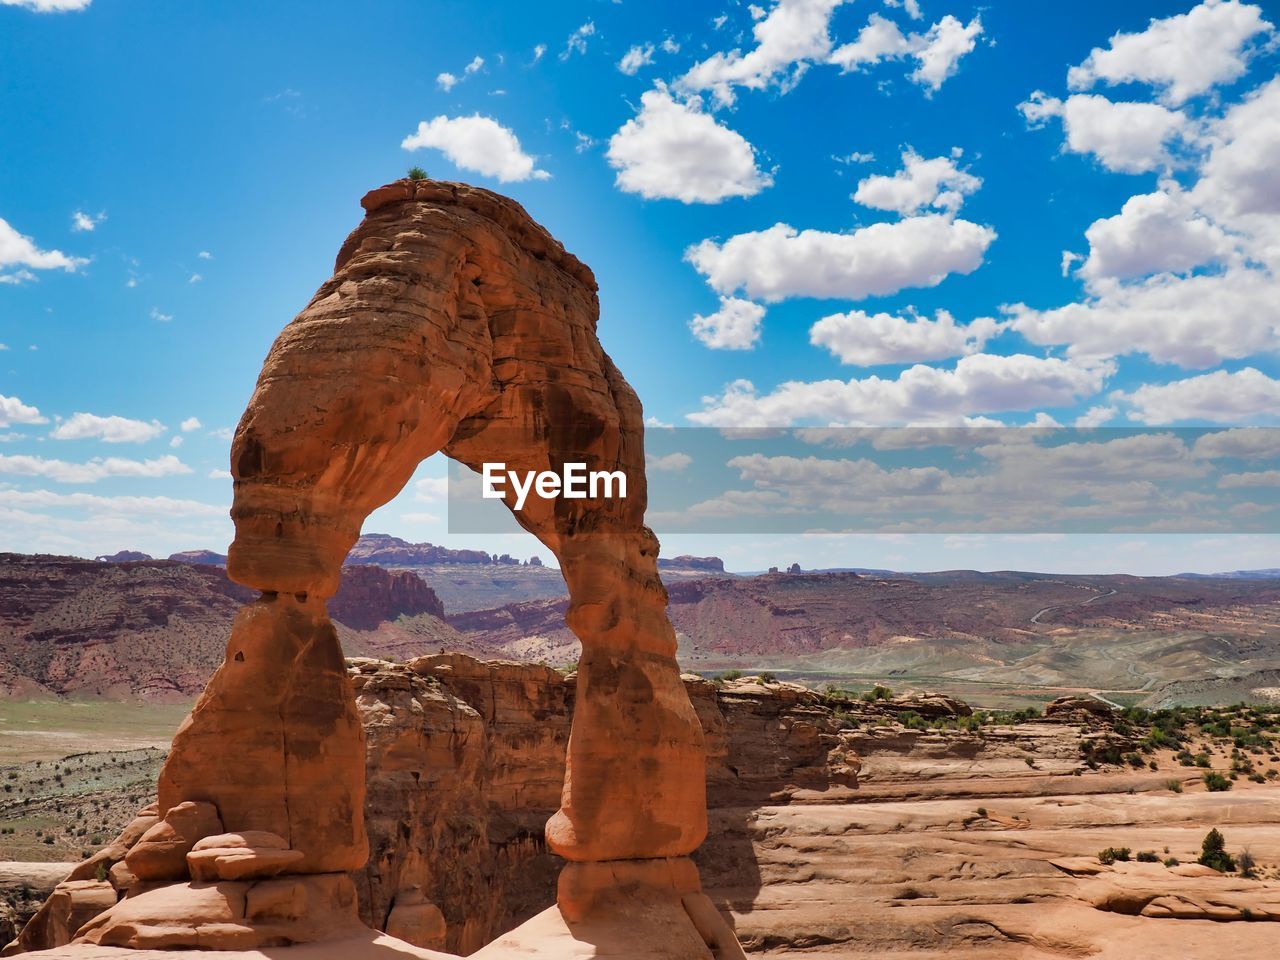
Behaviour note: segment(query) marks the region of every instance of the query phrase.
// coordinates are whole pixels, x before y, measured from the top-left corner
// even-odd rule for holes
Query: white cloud
[[[958,155],[926,159],[909,149],[902,154],[903,169],[891,176],[874,175],[861,180],[852,198],[857,202],[876,209],[895,211],[904,216],[916,213],[928,206],[954,213],[962,206],[965,197],[977,191],[983,180],[957,168]]]
[[[1045,345],[1067,344],[1070,357],[1107,357],[1141,352],[1156,360],[1193,368],[1206,368],[1227,359],[1242,358],[1258,352],[1274,350],[1280,336],[1280,299],[1274,279],[1261,270],[1237,269],[1218,274],[1181,277],[1163,273],[1137,284],[1110,284],[1099,294],[1059,308],[1041,311],[1019,304],[1009,308],[1013,328],[1033,343]]]
[[[0,505],[23,508],[83,508],[93,513],[171,517],[198,516],[226,516],[227,506],[169,497],[115,496],[109,497],[84,493],[59,493],[47,490],[22,490],[0,487]]]
[[[702,343],[713,349],[748,350],[753,349],[760,337],[761,324],[766,308],[747,300],[721,296],[719,310],[707,316],[697,315],[690,321],[689,328]]]
[[[908,16],[912,19],[920,19],[924,16],[919,4],[919,0],[885,0],[885,6],[893,8],[901,7]]]
[[[448,477],[427,477],[414,482],[414,495],[417,500],[427,502],[437,501],[446,499],[448,494]]]
[[[177,435],[170,439],[169,446],[175,449],[181,447],[184,442],[184,437]]]
[[[152,320],[159,322],[167,323],[173,321],[173,315],[164,313],[154,306],[151,310],[149,315]]]
[[[694,462],[692,457],[682,452],[674,452],[664,455],[646,454],[646,467],[648,471],[665,472],[681,472]]]
[[[532,63],[535,64],[539,62],[545,54],[547,50],[546,44],[538,44],[534,47],[533,54],[533,58]]]
[[[754,24],[752,31],[757,46],[745,53],[738,49],[727,52],[717,52],[694,66],[676,82],[679,90],[690,93],[711,91],[719,105],[731,105],[735,99],[734,86],[758,90],[778,85],[784,92],[791,89],[812,63],[825,60],[832,48],[828,30],[832,12],[848,0],[779,0],[768,15]]]
[[[36,407],[25,404],[18,398],[0,395],[0,427],[22,424],[43,424],[48,422],[47,418],[41,415]]]
[[[943,82],[956,74],[959,60],[974,49],[977,37],[984,31],[979,18],[975,16],[968,24],[964,24],[950,14],[933,25],[923,38],[923,43],[911,52],[919,64],[911,76],[913,81],[931,91],[939,90]]]
[[[1120,392],[1113,394],[1113,398],[1131,405],[1130,419],[1152,425],[1168,424],[1188,420],[1201,420],[1222,423],[1242,423],[1264,418],[1273,419],[1280,404],[1280,382],[1269,377],[1251,366],[1236,372],[1219,371],[1162,384],[1145,384],[1128,393]]]
[[[210,252],[206,250],[201,250],[197,255],[199,259],[209,260],[213,260],[214,258]]]
[[[1035,344],[1067,346],[1071,357],[1100,357],[1142,352],[1155,360],[1203,370],[1225,360],[1275,352],[1280,339],[1280,167],[1273,160],[1280,151],[1280,80],[1270,80],[1220,117],[1203,122],[1206,155],[1200,164],[1198,180],[1187,189],[1166,181],[1157,192],[1132,197],[1117,216],[1096,221],[1088,230],[1091,252],[1080,274],[1086,282],[1086,295],[1079,301],[1055,309],[1037,310],[1018,304],[1009,308],[1015,329]]]
[[[642,45],[638,44],[631,47],[618,63],[618,68],[624,75],[633,76],[644,66],[652,63],[655,47],[651,42]]]
[[[610,139],[606,156],[611,166],[618,171],[615,182],[620,189],[649,198],[672,198],[687,203],[716,203],[728,198],[751,196],[772,185],[772,177],[758,168],[754,148],[744,137],[702,112],[697,101],[678,103],[661,85],[641,96],[641,112],[622,126]]]
[[[1260,34],[1273,32],[1273,27],[1262,18],[1260,7],[1229,0],[1207,0],[1186,13],[1162,19],[1152,19],[1147,29],[1137,34],[1115,33],[1106,49],[1095,48],[1084,62],[1068,72],[1068,84],[1072,90],[1089,89],[1099,81],[1109,84],[1140,82],[1162,89],[1162,99],[1174,106],[1243,75],[1250,58],[1249,41]]]
[[[0,5],[21,7],[39,13],[56,13],[81,11],[88,8],[93,0],[0,0]]]
[[[75,463],[36,456],[19,455],[11,456],[0,455],[0,474],[42,477],[65,483],[91,483],[111,477],[154,478],[192,473],[191,469],[171,454],[154,459],[142,461],[119,458],[96,458],[84,463]]]
[[[1178,137],[1188,135],[1189,122],[1182,113],[1153,103],[1135,102],[1115,102],[1099,95],[1075,94],[1062,101],[1037,90],[1018,108],[1032,128],[1042,125],[1051,117],[1061,117],[1066,135],[1066,150],[1081,154],[1092,154],[1107,168],[1118,172],[1141,173],[1172,165],[1173,161],[1167,146]]]
[[[420,123],[416,132],[402,141],[402,148],[410,151],[422,148],[438,149],[459,168],[494,177],[503,183],[549,178],[550,174],[535,167],[535,158],[523,152],[516,134],[493,119],[478,114],[468,117],[450,118],[442,115]]]
[[[938,90],[945,81],[955,75],[960,60],[976,47],[976,38],[984,33],[980,18],[975,16],[967,25],[951,15],[946,15],[923,33],[904,35],[897,25],[874,12],[855,40],[839,47],[830,54],[829,62],[848,72],[876,65],[884,61],[912,57],[918,63],[909,78],[932,93]]]
[[[1099,427],[1112,420],[1117,414],[1118,410],[1113,406],[1098,405],[1092,407],[1083,414],[1077,417],[1074,422],[1074,427],[1083,429]]]
[[[470,75],[475,74],[484,67],[485,61],[483,57],[476,55],[467,65],[464,69],[464,75]]]
[[[982,350],[988,339],[1000,332],[1000,324],[992,318],[979,318],[964,326],[958,325],[947,310],[938,310],[933,320],[913,314],[906,316],[852,310],[820,318],[810,329],[810,343],[827,349],[843,363],[864,366],[925,362],[972,354]]]
[[[208,472],[207,476],[209,479],[226,480],[232,480],[233,476],[229,470],[221,469],[213,469]]]
[[[565,49],[560,55],[561,60],[567,60],[575,53],[586,54],[588,45],[588,39],[595,34],[596,29],[593,21],[587,21],[575,30],[568,38]]]
[[[1280,487],[1280,470],[1263,471],[1227,474],[1222,475],[1218,481],[1218,487],[1226,489],[1252,488],[1263,487]]]
[[[402,520],[409,523],[415,523],[430,524],[437,523],[441,520],[437,515],[427,512],[418,511],[420,512],[409,512],[401,515]]]
[[[673,37],[669,36],[662,41],[660,46],[663,51],[670,54],[678,53],[682,46]]]
[[[776,427],[807,421],[861,425],[896,425],[951,420],[969,414],[1026,410],[1067,405],[1099,392],[1114,369],[1112,364],[1087,364],[1054,358],[977,354],[961,358],[952,371],[924,365],[910,367],[893,380],[873,376],[861,379],[784,383],[770,393],[760,395],[748,380],[731,382],[720,396],[704,398],[704,410],[688,415],[692,422],[705,426]]]
[[[1184,273],[1196,267],[1227,260],[1237,245],[1221,227],[1195,211],[1188,197],[1173,184],[1168,189],[1131,197],[1116,216],[1097,220],[1085,231],[1091,251],[1081,270],[1081,275],[1092,280],[1103,278],[1129,279],[1163,272]]]
[[[201,421],[197,418],[193,416],[185,419],[180,423],[180,430],[185,433],[200,429],[202,426]]]
[[[167,428],[157,420],[148,422],[111,415],[105,417],[77,411],[72,417],[62,421],[50,434],[54,439],[63,440],[97,439],[109,443],[140,443],[152,440],[164,433]]]
[[[437,87],[447,92],[452,90],[455,85],[459,82],[459,78],[454,74],[446,71],[438,74],[436,78]]]
[[[57,250],[40,250],[32,239],[21,234],[6,221],[0,217],[0,282],[16,283],[34,279],[33,270],[61,269],[70,273],[87,263],[86,259],[71,257]]]
[[[707,239],[687,250],[685,256],[719,294],[728,296],[742,289],[749,298],[773,302],[796,296],[858,300],[867,296],[891,294],[908,287],[933,287],[951,273],[968,274],[982,264],[986,250],[997,235],[991,228],[941,215],[924,215],[889,223],[878,223],[847,233],[831,233],[815,230],[799,231],[783,222],[765,230],[736,235],[721,243]]]
[[[204,279],[202,275],[198,273],[192,273],[189,278],[188,283],[191,284],[199,283]]]
[[[79,232],[92,232],[101,223],[107,219],[105,212],[100,212],[96,215],[87,214],[82,211],[78,210],[72,214],[72,230]]]

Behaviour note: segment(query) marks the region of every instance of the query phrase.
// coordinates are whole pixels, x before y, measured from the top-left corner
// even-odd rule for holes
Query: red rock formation
[[[376,566],[348,566],[344,570],[340,589],[329,603],[329,613],[332,619],[354,629],[372,630],[385,621],[392,621],[402,615],[428,614],[443,619],[445,615],[445,609],[435,592],[419,577],[411,572],[391,572]]]
[[[343,563],[369,513],[396,495],[422,460],[440,450],[477,470],[489,460],[523,472],[562,468],[567,461],[627,475],[626,498],[528,499],[515,518],[555,552],[570,593],[567,623],[584,644],[560,808],[545,828],[549,845],[564,858],[584,862],[684,857],[706,835],[705,758],[702,732],[675,663],[676,643],[656,565],[658,542],[643,522],[646,498],[640,402],[595,338],[598,305],[594,276],[512,201],[472,187],[426,181],[399,181],[365,196],[366,219],[342,246],[334,275],[274,343],[232,444],[235,539],[227,556],[229,577],[264,594],[238,615],[224,661],[177,735],[159,782],[160,814],[187,800],[213,803],[226,830],[274,832],[302,855],[297,874],[325,874],[357,870],[365,861],[363,736],[325,601],[337,592]],[[182,898],[167,894],[153,905],[122,900],[120,925],[150,924]],[[688,878],[662,895],[701,943],[682,905]],[[120,943],[110,916],[96,928],[96,943]],[[231,906],[236,925],[253,928],[252,918]]]

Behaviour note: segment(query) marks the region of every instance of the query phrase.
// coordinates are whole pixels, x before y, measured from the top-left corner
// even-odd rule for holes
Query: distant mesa
[[[189,564],[226,567],[227,556],[208,550],[191,550],[172,554],[168,558],[169,560]]]
[[[448,564],[501,565],[520,566],[521,561],[507,554],[493,555],[481,550],[455,550],[427,543],[412,543],[390,535],[373,533],[362,535],[348,554],[345,563],[349,565],[359,565],[370,564],[391,567],[430,566]],[[533,566],[542,566],[542,561],[535,557],[526,565]]]
[[[699,557],[687,555],[682,555],[671,558],[659,558],[658,563],[659,570],[692,570],[724,573],[724,561],[718,557]]]
[[[154,559],[151,555],[138,551],[126,550],[122,550],[110,555],[100,555],[93,558],[97,561],[111,563],[120,563],[138,561],[148,561]]]
[[[356,630],[374,630],[382,623],[395,620],[399,617],[426,614],[442,619],[445,615],[444,605],[432,589],[417,575],[409,571],[393,572],[371,565],[344,567],[340,589],[328,603],[331,618]]]

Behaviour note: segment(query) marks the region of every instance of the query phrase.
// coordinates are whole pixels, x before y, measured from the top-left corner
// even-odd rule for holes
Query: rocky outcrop
[[[225,567],[227,560],[227,556],[210,550],[199,549],[174,553],[167,558],[172,561],[196,565]]]
[[[476,470],[493,460],[525,475],[570,462],[625,476],[627,495],[583,498],[507,497],[517,521],[555,552],[571,598],[565,619],[583,645],[559,806],[544,830],[550,849],[576,862],[684,858],[706,835],[704,736],[675,664],[676,641],[657,571],[658,541],[647,527],[642,410],[638,399],[596,339],[598,302],[593,274],[511,200],[464,185],[405,179],[370,192],[362,201],[367,216],[338,253],[335,272],[273,344],[231,445],[234,538],[226,561],[230,579],[262,593],[236,616],[224,660],[178,732],[159,780],[159,815],[189,801],[213,805],[226,832],[258,831],[279,835],[302,856],[287,869],[312,883],[301,910],[342,913],[341,892],[314,879],[360,869],[366,861],[364,736],[326,601],[338,592],[343,563],[369,514],[396,495],[424,459],[440,451]],[[215,899],[195,883],[122,900],[119,920],[94,929],[95,943],[114,943],[140,925],[164,930],[163,911],[174,911],[170,946],[229,947],[271,936],[267,918],[237,907],[239,890]],[[659,894],[704,956],[710,949],[682,902],[692,889],[683,881]],[[224,941],[183,925],[185,900],[230,920]],[[628,931],[638,942],[661,933]]]
[[[97,561],[102,562],[119,563],[135,561],[143,561],[153,559],[150,555],[139,551],[126,550],[122,550],[110,555],[100,555],[93,558]]]
[[[373,533],[360,536],[346,557],[346,563],[350,565],[372,564],[389,567],[407,567],[449,565],[519,565],[520,561],[507,555],[492,555],[485,551],[466,549],[451,549],[427,543],[412,543],[390,535]]]
[[[683,570],[716,573],[724,573],[724,564],[722,559],[718,557],[699,557],[688,555],[682,555],[670,558],[659,558],[658,564],[659,570]]]
[[[421,947],[468,955],[553,904],[564,861],[548,848],[542,826],[558,806],[578,676],[532,664],[479,660],[460,654],[442,654],[400,663],[354,657],[346,665],[366,739],[367,790],[364,814],[371,854],[364,868],[353,873],[362,921]],[[856,734],[836,715],[834,701],[792,684],[761,684],[748,680],[718,684],[688,674],[682,679],[708,736],[707,794],[713,810],[783,801],[794,795],[849,796],[857,781]],[[158,829],[155,808],[147,808],[119,839],[74,870],[72,878],[109,876],[119,893],[146,889],[124,866],[161,858],[148,846],[179,831]],[[228,845],[215,822],[202,829],[212,834],[178,850],[187,862],[207,849],[281,848],[284,841],[247,833]],[[66,944],[47,924],[48,904],[22,936],[26,950]],[[594,897],[592,873],[583,873],[565,887],[577,899]]]
[[[409,572],[391,572],[375,566],[348,566],[344,570],[340,589],[329,603],[329,614],[333,620],[359,630],[373,630],[381,623],[395,620],[398,616],[426,614],[442,619],[445,615],[444,607],[435,593],[416,574]]]
[[[1045,707],[1044,714],[1047,719],[1057,718],[1070,722],[1093,718],[1111,718],[1114,714],[1114,707],[1094,697],[1068,695],[1055,699]]]

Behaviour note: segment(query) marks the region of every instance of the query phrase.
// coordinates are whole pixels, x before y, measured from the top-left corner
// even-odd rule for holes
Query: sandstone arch
[[[581,866],[562,877],[560,901],[579,917],[595,902],[657,884],[679,897],[697,893],[697,873],[683,857],[698,847],[706,831],[704,752],[701,729],[678,676],[674,636],[656,566],[658,543],[643,521],[646,498],[640,402],[595,337],[598,305],[594,276],[511,200],[463,184],[405,180],[374,190],[362,200],[367,216],[342,247],[333,276],[275,340],[231,447],[236,534],[227,565],[231,578],[264,593],[239,614],[222,664],[179,732],[159,783],[160,816],[184,802],[212,802],[228,831],[268,831],[302,854],[290,874],[337,874],[361,867],[368,854],[362,819],[364,766],[362,734],[325,602],[336,590],[343,560],[370,511],[394,497],[424,458],[440,450],[473,467],[494,459],[520,470],[556,469],[569,461],[628,474],[626,500],[530,500],[515,518],[558,556],[571,596],[567,621],[584,645],[562,802],[545,833],[552,849]],[[684,904],[708,943],[726,938],[702,907]]]

